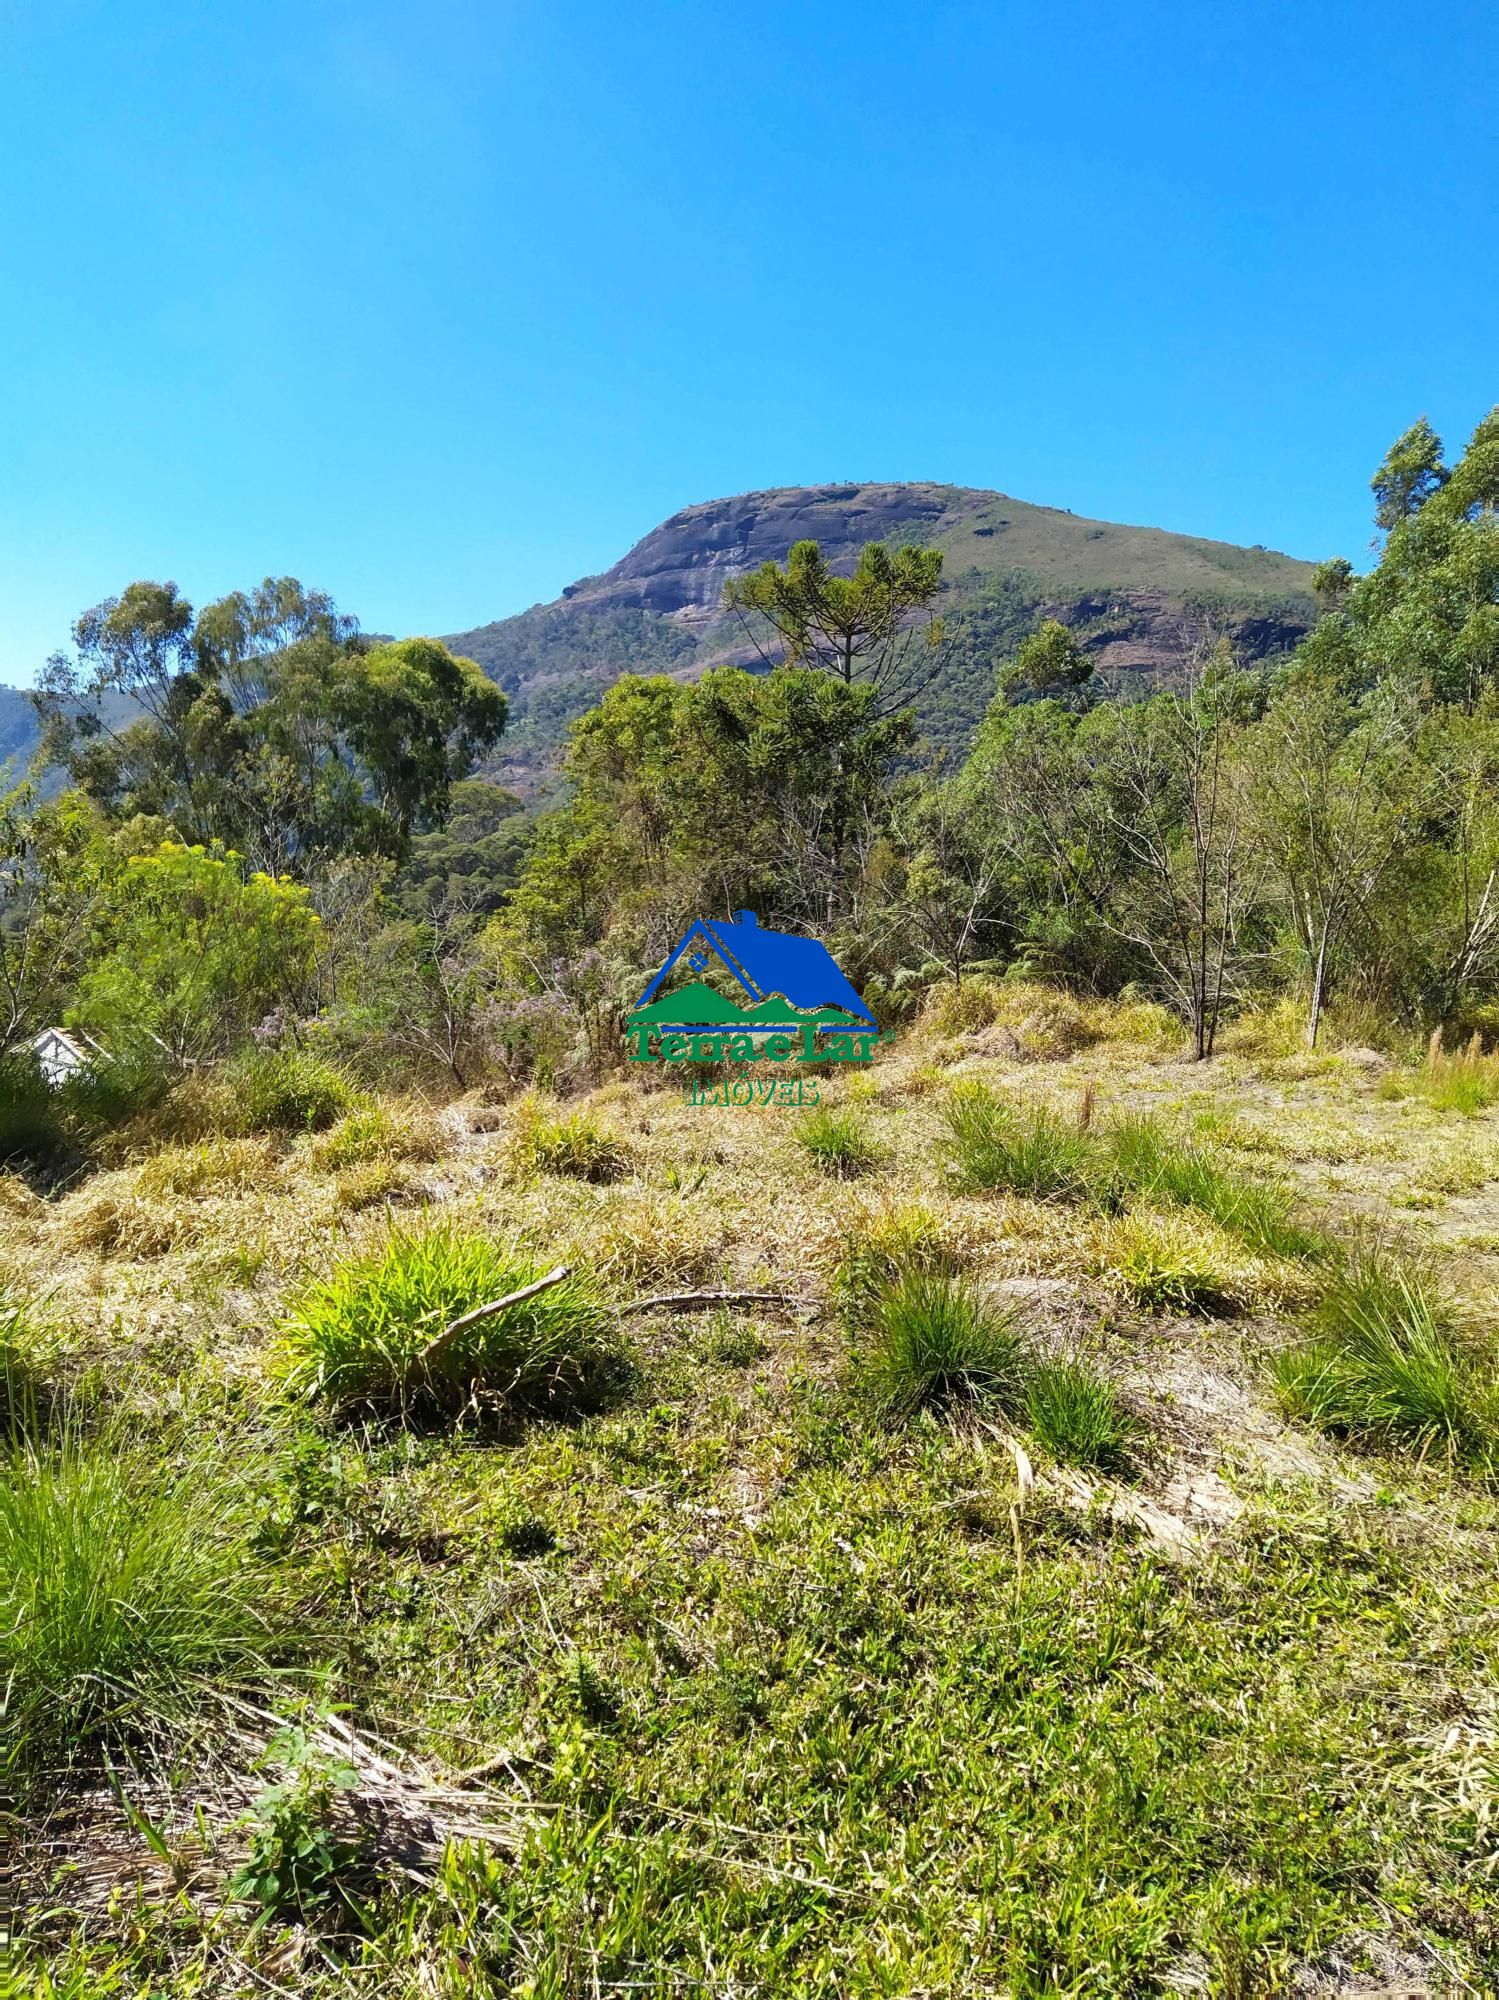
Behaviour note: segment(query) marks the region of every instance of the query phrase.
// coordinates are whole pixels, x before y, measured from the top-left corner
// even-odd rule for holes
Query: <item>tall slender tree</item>
[[[946,642],[945,622],[933,609],[941,585],[942,553],[909,545],[893,551],[876,542],[862,548],[851,576],[836,576],[814,540],[804,540],[793,545],[784,566],[772,561],[728,582],[725,605],[742,615],[757,614],[771,627],[787,665],[820,668],[847,683],[866,681],[874,690],[870,720],[875,722],[905,709],[940,673]],[[758,649],[769,658],[753,625],[746,624]]]

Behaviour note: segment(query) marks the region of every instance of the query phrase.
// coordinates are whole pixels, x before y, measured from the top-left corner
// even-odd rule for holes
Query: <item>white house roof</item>
[[[86,1046],[87,1037],[76,1037],[61,1027],[49,1027],[42,1030],[33,1038],[32,1047],[37,1054],[64,1054],[72,1056],[80,1062],[87,1062],[94,1051],[91,1045]]]

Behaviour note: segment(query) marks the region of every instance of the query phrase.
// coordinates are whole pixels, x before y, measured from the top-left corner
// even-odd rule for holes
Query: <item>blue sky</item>
[[[445,632],[517,610],[602,567],[681,504],[756,487],[847,478],[927,478],[994,487],[1033,501],[1316,556],[1368,548],[1367,479],[1389,439],[1424,410],[1455,445],[1499,396],[1499,7],[1477,0],[1426,10],[1375,0],[1253,5],[769,4],[324,4],[0,0],[0,680],[27,681],[81,609],[137,576],[174,577],[196,602],[283,570],[330,590],[371,629]]]

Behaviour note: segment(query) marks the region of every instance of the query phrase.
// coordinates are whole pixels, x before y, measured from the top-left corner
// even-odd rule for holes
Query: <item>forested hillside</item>
[[[695,913],[744,907],[833,942],[895,1020],[933,976],[960,981],[971,964],[1011,965],[1099,993],[1142,985],[1179,1012],[1202,1056],[1241,996],[1268,989],[1304,996],[1311,1042],[1331,1001],[1413,1024],[1452,1020],[1489,1001],[1499,949],[1496,693],[1495,419],[1451,465],[1424,423],[1399,439],[1374,479],[1381,557],[1364,578],[1339,558],[1309,576],[1321,615],[1294,651],[1270,594],[1303,572],[1285,559],[1141,531],[1107,530],[980,494],[919,487],[816,489],[687,511],[561,605],[533,613],[508,695],[475,658],[431,640],[374,641],[324,594],[284,577],[195,610],[172,583],[138,582],[81,615],[34,696],[45,734],[39,781],[9,804],[8,1043],[61,1008],[93,1033],[107,1021],[86,997],[129,889],[177,843],[229,878],[247,865],[375,939],[402,937],[377,994],[378,951],[352,957],[332,989],[257,974],[267,1013],[309,1012],[309,1031],[351,1049],[385,1020],[436,1039],[455,1078],[508,1038],[507,1009],[518,1009],[521,1068],[538,1037],[597,1068],[638,980]],[[538,815],[486,774],[505,761],[525,694],[558,730],[588,686],[603,689],[566,738],[566,802]],[[1118,638],[1097,581],[1110,535],[1173,613],[1139,639]],[[922,724],[968,686],[977,726],[935,759]],[[1031,567],[1000,581],[962,565],[987,535],[1012,535]],[[133,1027],[187,1056],[179,997],[162,993],[159,1020],[138,993]],[[734,629],[752,663],[697,669]],[[761,552],[832,518],[833,540],[795,539],[784,561]],[[1013,580],[1024,574],[1055,594],[1036,603]],[[559,647],[575,672],[552,678]]]

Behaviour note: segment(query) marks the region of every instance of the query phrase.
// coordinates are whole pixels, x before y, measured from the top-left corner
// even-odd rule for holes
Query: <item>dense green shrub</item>
[[[150,1046],[132,1046],[117,1056],[89,1062],[66,1079],[57,1093],[62,1111],[84,1145],[161,1105],[170,1094],[177,1077],[160,1050]]]
[[[133,855],[104,884],[94,922],[101,949],[81,979],[72,1012],[112,1051],[164,1048],[179,1067],[226,1054],[297,987],[310,971],[320,925],[305,887],[246,870],[238,854],[168,841],[148,853]]]
[[[0,1162],[18,1160],[45,1166],[66,1149],[67,1139],[57,1096],[29,1051],[16,1050],[0,1056]]]

